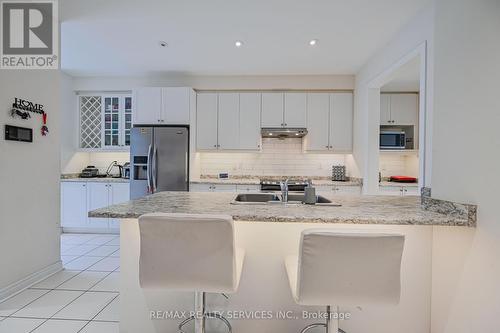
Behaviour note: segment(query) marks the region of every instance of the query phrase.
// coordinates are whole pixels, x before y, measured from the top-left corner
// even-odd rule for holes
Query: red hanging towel
[[[46,136],[49,131],[47,125],[46,127],[47,121],[47,115],[45,112],[42,114],[43,120],[43,125],[41,129],[41,132],[42,136]]]

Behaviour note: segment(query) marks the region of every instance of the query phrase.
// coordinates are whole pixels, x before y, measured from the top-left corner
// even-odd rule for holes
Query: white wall
[[[129,161],[129,153],[107,153],[103,152],[93,153],[77,152],[78,113],[74,91],[128,91],[140,86],[188,86],[198,90],[253,89],[299,89],[312,90],[316,89],[341,90],[354,90],[354,75],[298,75],[276,76],[177,76],[173,75],[165,76],[159,75],[146,77],[75,77],[68,79],[64,92],[65,97],[63,104],[71,110],[72,114],[65,114],[63,120],[65,139],[63,143],[62,166],[62,173],[78,173],[87,165],[94,165],[104,172],[109,163],[116,159],[120,164]],[[248,154],[231,153],[230,159],[235,159],[239,156],[246,156],[250,159],[257,154]],[[200,154],[196,155],[195,164],[199,161]],[[356,170],[355,165],[351,169]]]
[[[59,73],[55,70],[2,70],[0,76],[0,124],[2,132],[0,139],[0,255],[0,299],[9,292],[6,288],[10,285],[50,266],[58,266],[60,258],[59,241],[60,212],[59,205],[60,146]],[[48,115],[48,127],[50,131],[47,137],[41,137],[42,116],[38,114],[31,114],[31,119],[27,120],[13,119],[9,112],[15,97],[23,98],[43,105]],[[5,124],[32,128],[34,135],[33,143],[6,141],[3,134]]]
[[[89,154],[87,153],[77,152],[78,142],[78,125],[79,117],[77,107],[77,98],[73,86],[73,78],[67,74],[61,73],[61,80],[60,103],[61,111],[61,169],[62,173],[77,173],[81,171],[82,167],[89,164]]]
[[[395,64],[425,42],[427,43],[427,101],[426,106],[427,114],[432,115],[433,53],[434,44],[433,37],[434,11],[433,5],[429,5],[411,20],[392,40],[389,44],[380,49],[362,69],[356,74],[354,122],[354,156],[364,181],[364,189],[377,191],[378,187],[379,148],[378,143],[379,113],[369,112],[370,105],[380,105],[380,93],[369,87],[370,82],[391,68]],[[430,182],[430,172],[426,172],[426,182]],[[426,135],[429,139],[426,144],[430,144],[430,135]],[[427,124],[427,130],[430,131],[431,127]],[[426,146],[427,151],[431,148]]]
[[[478,225],[476,230],[450,230],[446,228],[437,228],[434,233],[433,260],[432,333],[464,333],[474,332],[497,333],[500,327],[500,214],[498,210],[500,181],[498,177],[500,166],[500,139],[499,135],[500,113],[499,83],[500,79],[500,2],[496,0],[437,0],[436,5],[435,42],[435,73],[432,196],[439,198],[462,202],[476,203],[478,207]]]
[[[187,86],[198,90],[251,89],[344,89],[350,90],[354,89],[354,75],[296,75],[274,76],[175,76],[171,75],[165,76],[161,76],[139,77],[75,77],[74,82],[75,90],[80,91],[105,90],[129,90],[136,87],[147,86]]]
[[[312,153],[304,153],[302,147],[302,139],[298,138],[290,138],[283,140],[267,138],[263,138],[261,152],[228,153],[212,152],[199,153],[200,157],[200,166],[202,175],[216,175],[221,172],[228,172],[232,175],[273,176],[310,176],[331,177],[332,171],[332,165],[346,165],[348,175],[352,174],[353,165],[352,167],[353,160],[352,155],[348,154]]]

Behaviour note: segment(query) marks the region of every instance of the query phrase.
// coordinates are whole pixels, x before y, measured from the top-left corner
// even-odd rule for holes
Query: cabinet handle
[[[333,146],[328,147],[332,149],[333,149]]]
[[[284,126],[287,126],[287,123],[285,123]]]

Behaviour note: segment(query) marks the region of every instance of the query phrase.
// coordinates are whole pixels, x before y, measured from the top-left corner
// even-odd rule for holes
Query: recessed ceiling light
[[[317,39],[313,39],[309,41],[309,45],[311,46],[315,46],[317,44],[318,40]]]
[[[160,47],[167,47],[168,46],[167,42],[163,41],[159,41],[158,43]]]
[[[243,42],[239,40],[235,41],[235,46],[239,48],[240,47],[243,45]]]
[[[274,133],[269,133],[270,136],[274,135],[272,134]]]

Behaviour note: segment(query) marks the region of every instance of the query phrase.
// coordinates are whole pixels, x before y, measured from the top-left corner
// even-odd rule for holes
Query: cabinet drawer
[[[190,191],[195,192],[236,192],[236,185],[228,184],[212,184],[208,183],[206,184],[191,184],[190,187]]]
[[[316,190],[318,193],[333,194],[345,194],[360,195],[361,193],[361,186],[347,186],[325,185],[319,185],[321,186],[316,186]]]

